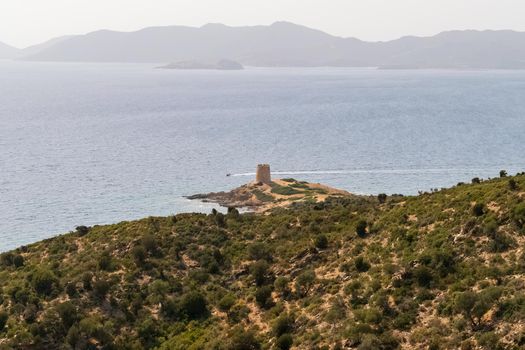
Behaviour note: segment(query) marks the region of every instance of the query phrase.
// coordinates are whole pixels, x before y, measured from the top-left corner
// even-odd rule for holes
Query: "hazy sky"
[[[151,26],[176,24],[198,26],[211,22],[218,22],[234,26],[241,25],[268,24],[278,20],[284,20],[320,29],[334,35],[355,37],[366,40],[386,40],[408,35],[432,35],[444,30],[459,29],[511,29],[525,31],[525,0],[0,0],[0,41],[19,47],[23,47],[65,34],[81,34],[100,29],[109,29],[129,31]]]

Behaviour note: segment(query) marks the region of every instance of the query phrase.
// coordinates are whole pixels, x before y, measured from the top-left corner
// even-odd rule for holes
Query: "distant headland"
[[[235,61],[223,59],[215,63],[205,63],[197,61],[182,61],[168,64],[157,68],[164,69],[171,69],[194,70],[200,69],[209,70],[242,70],[244,69],[243,65]]]

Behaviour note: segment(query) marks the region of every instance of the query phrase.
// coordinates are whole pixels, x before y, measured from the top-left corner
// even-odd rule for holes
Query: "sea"
[[[184,212],[210,212],[212,205],[185,199],[185,195],[230,189],[253,180],[257,163],[270,163],[274,177],[288,177],[325,184],[359,194],[395,193],[409,195],[470,181],[473,177],[497,177],[503,168],[511,174],[525,170],[525,71],[390,70],[339,68],[250,68],[240,71],[193,71],[157,69],[155,64],[38,63],[2,61],[0,65],[0,252],[74,230],[76,226],[102,224]]]

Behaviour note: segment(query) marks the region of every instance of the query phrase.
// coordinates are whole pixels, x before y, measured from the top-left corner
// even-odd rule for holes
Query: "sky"
[[[446,30],[463,29],[509,29],[525,31],[525,0],[0,0],[0,41],[20,48],[45,41],[54,37],[71,34],[82,34],[101,29],[131,31],[150,26],[177,25],[199,26],[209,23],[221,23],[234,26],[268,24],[282,20],[288,21],[318,29],[334,35],[372,41],[389,40],[407,35],[430,36]]]

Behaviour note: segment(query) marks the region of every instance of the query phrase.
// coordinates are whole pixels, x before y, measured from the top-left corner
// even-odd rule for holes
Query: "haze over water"
[[[496,177],[500,169],[507,169],[510,173],[525,170],[525,71],[394,71],[339,68],[252,68],[236,72],[158,70],[147,64],[77,64],[0,62],[0,252],[68,231],[79,225],[100,224],[187,211],[210,211],[209,206],[183,199],[183,195],[229,189],[249,181],[257,163],[266,162],[282,177],[293,177],[365,194],[390,193],[415,194],[420,190],[450,186],[473,177]]]

